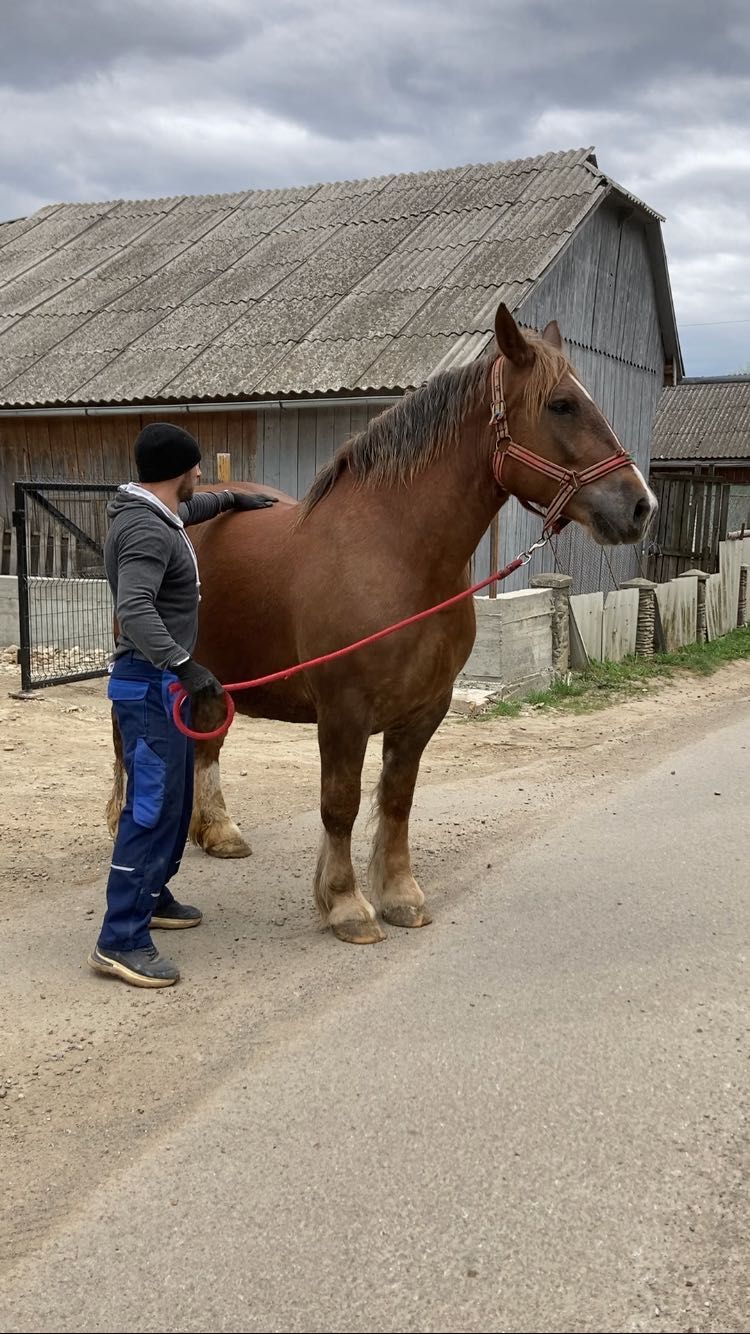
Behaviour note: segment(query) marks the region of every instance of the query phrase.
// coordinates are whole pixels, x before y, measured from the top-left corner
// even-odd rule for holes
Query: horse
[[[513,494],[529,507],[556,507],[558,525],[575,519],[601,544],[635,543],[643,537],[656,510],[656,499],[568,361],[556,320],[538,334],[520,328],[502,302],[494,319],[497,349],[466,367],[440,372],[371,421],[365,430],[342,445],[301,501],[274,491],[281,503],[253,514],[224,515],[193,529],[201,574],[202,600],[196,657],[225,682],[250,679],[325,654],[467,589],[471,557],[496,513]],[[246,715],[296,723],[316,723],[321,763],[322,840],[314,880],[314,896],[323,921],[342,942],[373,944],[386,938],[373,903],[385,924],[416,929],[431,922],[424,895],[412,872],[407,829],[422,753],[448,711],[456,678],[471,652],[475,636],[474,599],[470,598],[347,657],[272,684],[236,694],[237,710]],[[227,812],[218,773],[222,739],[197,742],[192,840],[216,857],[245,857],[251,850]],[[361,801],[361,772],[369,736],[383,735],[382,769],[376,795],[376,825],[368,874],[369,898],[359,888],[351,858],[351,834]],[[193,727],[206,732],[220,724],[225,708],[220,699],[195,714]],[[116,760],[116,784],[109,810],[112,830],[122,803],[122,771]]]

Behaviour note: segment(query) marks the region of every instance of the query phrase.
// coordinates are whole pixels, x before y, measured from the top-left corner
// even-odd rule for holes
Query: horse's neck
[[[416,474],[403,494],[408,500],[405,519],[415,551],[426,547],[440,557],[440,563],[449,577],[463,573],[492,519],[508,496],[498,490],[491,472],[491,447],[488,441],[484,410],[479,418],[467,421],[457,445],[447,449],[423,472]]]

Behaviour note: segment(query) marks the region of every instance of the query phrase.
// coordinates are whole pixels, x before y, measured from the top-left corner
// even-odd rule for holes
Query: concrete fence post
[[[654,655],[656,610],[655,595],[656,583],[647,579],[638,577],[624,582],[620,587],[624,589],[637,587],[639,594],[635,652],[637,656],[649,657]]]
[[[747,622],[747,595],[750,567],[747,565],[740,565],[740,571],[738,601],[737,618],[737,626],[742,628]]]
[[[570,632],[569,628],[570,608],[570,591],[573,581],[571,576],[558,573],[536,574],[530,577],[530,588],[546,588],[552,590],[552,668],[556,677],[563,676],[569,671],[570,661]]]
[[[706,583],[709,577],[708,573],[696,568],[682,572],[678,578],[695,578],[697,582],[696,643],[707,643],[706,601]]]

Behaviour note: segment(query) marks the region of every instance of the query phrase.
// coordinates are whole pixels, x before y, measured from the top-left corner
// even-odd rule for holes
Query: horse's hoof
[[[400,904],[396,903],[381,908],[381,915],[385,921],[394,926],[408,928],[419,928],[431,924],[432,918],[424,905],[417,906],[406,903]]]
[[[336,936],[344,942],[361,945],[379,943],[386,939],[386,934],[375,920],[367,920],[351,919],[347,921],[331,924],[331,928]]]
[[[210,856],[227,859],[237,859],[251,857],[252,849],[244,839],[235,837],[218,841],[212,844],[203,844],[203,850]]]

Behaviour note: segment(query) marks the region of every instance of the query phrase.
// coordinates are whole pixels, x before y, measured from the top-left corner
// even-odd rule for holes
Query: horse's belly
[[[249,516],[243,532],[238,524],[219,522],[198,546],[203,596],[196,656],[225,684],[255,679],[343,646],[411,613],[415,605],[447,596],[438,588],[410,596],[394,596],[394,580],[403,575],[400,567],[382,582],[382,596],[366,596],[374,589],[371,576],[353,589],[329,560],[314,559],[282,530],[287,515],[272,513]],[[322,710],[334,714],[345,693],[351,707],[367,718],[371,732],[381,731],[449,701],[453,682],[469,654],[474,636],[474,607],[467,602],[320,669],[301,673],[286,681],[237,694],[236,703],[240,713],[282,721],[314,723]],[[260,543],[262,526],[269,540]]]
[[[236,711],[246,716],[298,724],[303,723],[313,724],[317,722],[317,712],[315,702],[302,692],[290,689],[290,682],[280,687],[258,688],[235,694]]]

